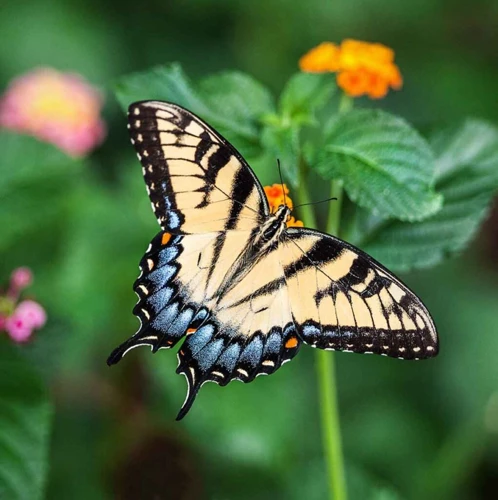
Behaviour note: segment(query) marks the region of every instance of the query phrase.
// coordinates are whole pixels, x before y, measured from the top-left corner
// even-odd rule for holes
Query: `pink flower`
[[[46,313],[42,306],[36,302],[32,300],[23,300],[17,307],[14,314],[19,316],[31,326],[36,329],[43,327],[46,321]]]
[[[30,269],[26,267],[19,267],[12,272],[11,277],[11,287],[18,291],[19,291],[31,285],[33,278],[32,273]]]
[[[19,304],[13,314],[5,320],[4,328],[14,342],[25,342],[30,339],[34,329],[42,328],[46,321],[46,314],[44,309],[37,303],[31,300],[25,300]]]
[[[17,342],[26,342],[32,336],[33,328],[26,319],[21,316],[15,313],[6,319],[5,324],[5,329],[13,341]]]
[[[0,100],[0,126],[33,135],[39,139],[54,144],[71,155],[80,156],[88,153],[104,140],[105,134],[105,125],[100,116],[102,98],[99,92],[78,75],[69,73],[62,73],[50,68],[39,68],[12,81],[8,89]]]

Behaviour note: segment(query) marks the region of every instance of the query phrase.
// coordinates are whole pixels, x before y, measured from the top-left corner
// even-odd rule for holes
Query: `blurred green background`
[[[0,20],[0,82],[2,90],[14,76],[41,65],[80,73],[106,93],[104,116],[109,128],[107,140],[92,156],[57,175],[64,179],[45,205],[50,179],[43,180],[44,161],[40,161],[41,198],[19,199],[14,212],[1,209],[0,275],[5,281],[13,268],[25,264],[33,269],[36,281],[31,291],[48,310],[49,323],[24,350],[46,381],[55,404],[46,499],[323,499],[326,495],[313,350],[304,348],[293,362],[269,378],[259,378],[251,385],[231,384],[223,389],[208,383],[185,421],[173,421],[185,391],[184,379],[174,374],[177,359],[173,352],[135,352],[111,371],[104,362],[115,345],[136,331],[137,323],[131,312],[136,299],[130,287],[136,278],[138,261],[157,228],[146,197],[139,165],[127,137],[125,118],[113,96],[112,85],[123,74],[178,60],[193,79],[223,69],[245,70],[277,93],[297,67],[298,57],[323,40],[338,41],[350,37],[383,43],[394,48],[406,84],[377,105],[408,118],[419,130],[475,115],[498,124],[498,55],[498,2],[449,0],[381,1],[202,0],[183,2],[28,0],[3,4]],[[404,277],[431,310],[441,335],[441,355],[434,360],[418,363],[343,354],[337,357],[343,440],[351,499],[398,498],[470,499],[495,498],[498,482],[498,239],[496,210],[466,253],[436,268]]]

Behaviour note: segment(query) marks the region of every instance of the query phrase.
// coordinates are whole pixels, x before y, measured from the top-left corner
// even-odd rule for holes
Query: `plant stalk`
[[[317,228],[317,223],[313,207],[309,204],[311,201],[309,196],[309,192],[307,186],[307,170],[305,162],[303,158],[300,158],[299,163],[299,174],[298,185],[297,187],[298,191],[299,203],[303,205],[300,208],[300,213],[303,220],[305,226],[313,228]]]
[[[318,350],[316,360],[322,431],[323,444],[327,473],[329,496],[330,500],[347,500],[347,495],[342,450],[342,444],[338,405],[337,390],[334,361],[334,353]],[[331,195],[338,197],[337,201],[331,202],[331,208],[329,215],[328,229],[332,229],[332,234],[337,234],[339,227],[341,202],[342,198],[342,184],[334,184],[336,189]],[[306,183],[306,164],[301,160],[299,172],[299,191],[300,203],[308,203],[309,199]],[[307,210],[302,210],[301,214],[306,227],[316,228],[316,218],[311,206],[306,206]]]
[[[335,236],[339,237],[340,224],[342,204],[343,193],[341,180],[331,180],[330,197],[338,199],[330,201],[329,208],[327,223],[327,232]]]

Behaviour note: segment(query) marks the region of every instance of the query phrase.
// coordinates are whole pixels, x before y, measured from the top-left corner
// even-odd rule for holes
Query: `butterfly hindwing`
[[[138,332],[116,349],[107,360],[109,364],[117,363],[130,349],[143,345],[149,345],[154,353],[161,348],[168,348],[174,346],[185,334],[191,322],[195,320],[199,307],[194,302],[190,301],[184,286],[177,278],[181,267],[177,260],[185,251],[184,241],[185,236],[172,234],[167,232],[160,232],[151,242],[145,254],[140,262],[140,274],[133,287],[139,299],[133,310],[134,314],[140,319],[140,327]]]

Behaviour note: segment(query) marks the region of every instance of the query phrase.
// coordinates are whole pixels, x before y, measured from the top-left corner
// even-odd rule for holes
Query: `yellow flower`
[[[264,190],[268,200],[270,207],[271,213],[275,213],[281,205],[286,205],[291,211],[293,208],[293,204],[292,200],[289,196],[289,190],[285,184],[274,184],[271,186],[264,186]],[[287,222],[287,227],[302,227],[303,223],[291,216],[290,216]]]
[[[301,58],[299,64],[302,71],[309,72],[325,71],[332,72],[337,72],[337,84],[348,96],[355,97],[366,95],[373,99],[383,98],[390,88],[397,89],[402,88],[402,78],[398,67],[394,62],[394,51],[388,47],[378,43],[370,43],[346,38],[338,47],[328,41],[311,50]],[[329,48],[325,51],[324,44]],[[329,46],[334,46],[333,50]]]

